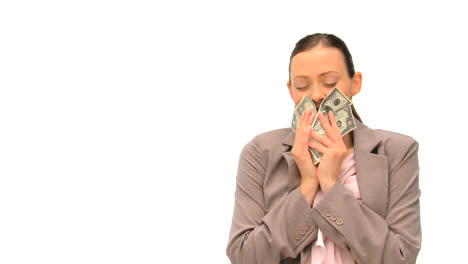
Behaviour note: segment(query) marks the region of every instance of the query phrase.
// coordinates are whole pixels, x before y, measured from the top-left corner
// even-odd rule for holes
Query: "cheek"
[[[297,91],[293,92],[292,97],[293,100],[295,105],[297,105],[302,99],[305,93],[304,92],[300,92]]]
[[[352,94],[351,96],[351,85],[349,85],[346,83],[347,84],[342,84],[338,87],[337,88],[349,98],[351,98]]]

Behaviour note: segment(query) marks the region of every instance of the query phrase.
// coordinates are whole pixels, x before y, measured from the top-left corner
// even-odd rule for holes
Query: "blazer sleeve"
[[[235,203],[230,234],[226,253],[232,263],[243,264],[279,263],[283,260],[287,259],[291,260],[297,257],[301,251],[317,237],[317,226],[313,217],[313,211],[300,190],[296,188],[284,197],[272,208],[267,212],[264,205],[263,183],[268,165],[268,152],[261,149],[257,139],[255,138],[245,146],[240,155],[236,180]]]
[[[418,143],[410,137],[407,142],[399,145],[403,146],[397,153],[390,167],[388,187],[389,191],[388,204],[386,215],[382,217],[373,211],[359,200],[354,198],[353,194],[340,183],[336,183],[324,196],[322,200],[314,207],[314,217],[319,228],[331,239],[342,247],[350,250],[358,263],[384,263],[388,264],[407,263],[415,263],[421,244],[420,210],[419,205],[420,190],[419,188]],[[330,216],[330,212],[336,213],[341,218],[339,226],[337,220]]]

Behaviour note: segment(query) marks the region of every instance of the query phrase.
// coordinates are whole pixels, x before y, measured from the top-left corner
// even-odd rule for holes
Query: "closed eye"
[[[336,82],[334,83],[325,84],[326,86],[330,88],[334,88],[335,87],[337,83]]]

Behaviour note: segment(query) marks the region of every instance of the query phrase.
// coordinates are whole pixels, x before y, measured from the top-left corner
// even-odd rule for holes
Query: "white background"
[[[466,76],[467,66],[466,9],[461,1],[394,1],[385,3],[352,1],[341,2],[329,1],[216,1],[101,1],[2,1],[0,5],[0,263],[229,263],[225,253],[231,221],[237,164],[241,149],[251,138],[262,132],[289,126],[293,105],[286,88],[289,57],[296,42],[306,35],[317,32],[334,33],[346,42],[353,56],[356,69],[363,73],[363,91],[352,100],[368,127],[391,130],[412,136],[419,142],[421,205],[423,240],[418,263],[459,263],[464,254],[466,236],[466,138]]]

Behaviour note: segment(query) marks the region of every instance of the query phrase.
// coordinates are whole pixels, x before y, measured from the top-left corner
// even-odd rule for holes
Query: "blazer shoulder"
[[[256,135],[253,140],[257,140],[259,143],[263,143],[265,145],[269,145],[277,143],[281,144],[281,141],[292,132],[292,128],[283,128],[279,129],[273,130]]]
[[[389,159],[390,164],[394,164],[403,159],[409,154],[413,152],[417,153],[419,148],[419,144],[417,140],[407,135],[391,131],[379,129],[374,129],[374,133],[381,141],[381,147],[386,155]]]
[[[382,140],[382,143],[390,147],[405,144],[403,145],[414,144],[418,144],[417,140],[407,135],[391,131],[379,129],[373,129],[374,133],[378,138]]]
[[[292,128],[283,128],[277,129],[259,134],[252,138],[246,145],[243,149],[250,149],[254,148],[257,153],[259,154],[267,152],[284,151],[283,140],[292,132]]]
[[[273,130],[256,135],[252,140],[254,142],[258,145],[261,149],[269,151],[270,150],[275,150],[279,148],[283,149],[284,145],[282,143],[285,138],[293,131],[291,128],[283,128],[279,129]]]
[[[270,159],[275,156],[285,151],[285,147],[282,143],[285,137],[286,137],[292,132],[292,128],[283,128],[262,133],[257,135],[245,145],[241,152],[240,161],[255,167],[256,170],[266,172]]]

